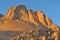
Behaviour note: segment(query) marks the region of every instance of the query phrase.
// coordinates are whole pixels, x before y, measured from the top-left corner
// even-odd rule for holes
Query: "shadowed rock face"
[[[0,18],[4,16],[5,15],[0,14]]]
[[[58,38],[59,37],[58,34],[59,34],[59,27],[57,25],[55,25],[48,16],[45,15],[42,11],[37,11],[37,12],[34,12],[33,10],[29,10],[26,7],[26,6],[21,4],[21,5],[19,5],[15,7],[10,7],[7,13],[6,16],[1,15],[1,19],[0,19],[0,30],[2,34],[6,38],[6,40],[25,40],[26,39],[26,40],[52,40],[55,39],[55,40],[58,40]],[[17,32],[21,32],[21,34],[19,33],[19,34],[17,34],[17,35],[10,37],[10,34],[9,37],[7,37],[8,36],[3,33],[3,32],[6,32],[9,31],[9,33],[13,31],[17,33]],[[2,39],[4,40],[3,37],[0,37],[0,39],[2,40]],[[13,33],[11,33],[11,35],[13,35]],[[4,35],[3,34],[4,34]],[[8,39],[7,38],[8,38]],[[44,38],[44,39],[43,39]]]

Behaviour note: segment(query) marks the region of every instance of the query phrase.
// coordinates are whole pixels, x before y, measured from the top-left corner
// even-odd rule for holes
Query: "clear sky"
[[[27,9],[31,9],[35,11],[41,10],[50,18],[51,18],[52,21],[59,26],[60,26],[60,0],[0,0],[0,13],[3,13],[1,14],[6,15],[7,11],[9,7],[14,6],[21,4],[22,4],[26,5]]]

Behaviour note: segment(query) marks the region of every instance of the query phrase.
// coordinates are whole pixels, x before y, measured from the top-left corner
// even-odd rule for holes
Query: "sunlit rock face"
[[[38,11],[37,14],[39,20],[43,25],[47,25],[47,23],[45,17],[46,17],[44,13],[42,11]]]
[[[6,16],[7,17],[10,19],[20,19],[20,18],[24,13],[24,16],[27,12],[27,10],[25,6],[23,5],[17,5],[19,6],[9,8],[9,9]]]
[[[59,32],[60,34],[59,29],[59,27],[53,23],[49,17],[45,15],[43,11],[37,11],[35,12],[31,9],[28,10],[25,5],[19,4],[21,5],[17,5],[16,7],[10,7],[8,10],[7,14],[4,16],[1,14],[0,17],[0,40],[60,40],[59,38],[60,36]]]

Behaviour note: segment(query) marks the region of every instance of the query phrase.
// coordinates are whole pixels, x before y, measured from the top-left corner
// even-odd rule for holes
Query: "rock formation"
[[[10,7],[7,13],[6,16],[4,16],[2,15],[0,16],[2,18],[0,19],[0,33],[2,33],[0,34],[0,40],[60,40],[59,38],[60,34],[59,34],[60,32],[59,32],[59,27],[52,22],[50,18],[43,13],[42,11],[37,11],[37,12],[34,12],[33,10],[30,9],[29,11],[26,7],[25,5],[22,5],[22,4],[15,7]],[[3,36],[1,36],[2,34]],[[3,36],[5,36],[3,37]]]
[[[4,16],[4,14],[3,16],[0,12],[0,18]]]
[[[38,11],[37,14],[39,20],[44,26],[48,24],[47,23],[45,17],[46,17],[44,13],[42,11]]]

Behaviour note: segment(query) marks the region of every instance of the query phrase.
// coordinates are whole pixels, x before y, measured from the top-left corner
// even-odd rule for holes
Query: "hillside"
[[[10,7],[8,10],[7,14],[4,16],[1,14],[0,17],[0,40],[55,40],[60,40],[60,39],[59,39],[60,35],[59,27],[55,24],[53,23],[51,19],[47,16],[45,15],[43,11],[38,11],[34,12],[32,9],[28,10],[25,5],[19,4],[21,5],[17,5],[16,7]]]

